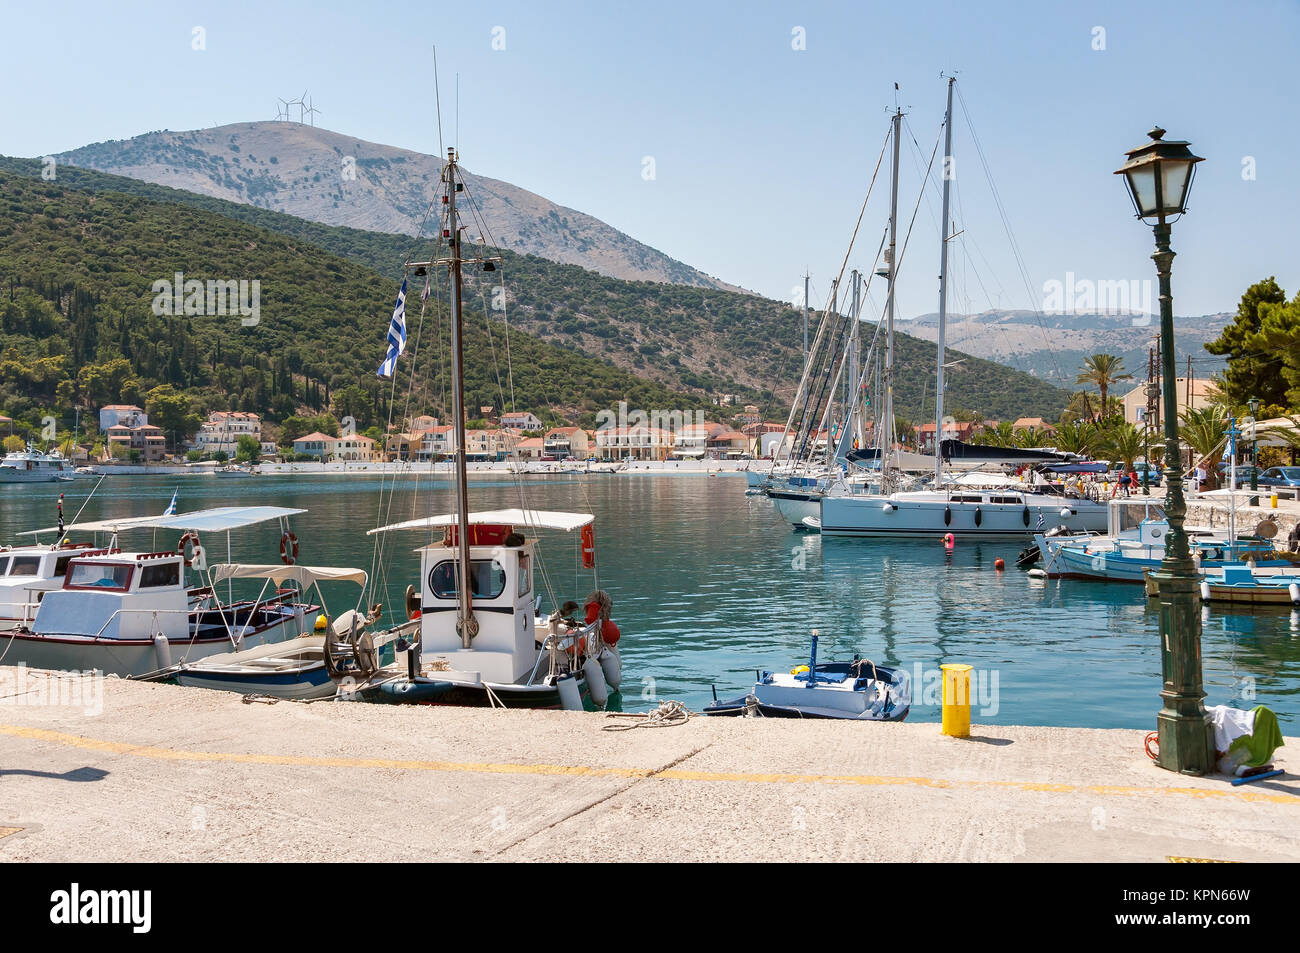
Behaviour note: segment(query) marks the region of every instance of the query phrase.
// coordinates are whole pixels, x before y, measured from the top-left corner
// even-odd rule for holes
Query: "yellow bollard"
[[[1278,495],[1276,491],[1273,491],[1270,496],[1270,507],[1274,509],[1278,508]]]
[[[942,734],[960,738],[970,737],[970,674],[973,666],[966,664],[945,664],[941,666],[942,676]]]

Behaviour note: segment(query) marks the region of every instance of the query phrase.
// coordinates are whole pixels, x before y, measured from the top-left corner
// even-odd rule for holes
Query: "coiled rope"
[[[603,731],[623,731],[641,728],[662,728],[683,725],[697,715],[682,703],[675,700],[664,700],[655,708],[643,713],[607,713],[607,717],[635,718],[640,720],[623,723],[615,723],[602,726]]]

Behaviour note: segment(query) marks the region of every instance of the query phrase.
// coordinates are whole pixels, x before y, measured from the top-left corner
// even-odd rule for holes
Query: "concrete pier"
[[[0,667],[6,697],[0,698],[0,861],[682,860],[1032,861],[1300,860],[1300,777],[1294,774],[1235,788],[1224,777],[1188,778],[1155,768],[1142,749],[1145,731],[973,726],[971,739],[945,738],[937,725],[696,718],[678,727],[604,731],[633,720],[593,714],[379,706],[358,703],[246,704],[235,694],[106,679],[100,697],[61,691],[66,674],[28,672],[17,695],[15,669]],[[1285,769],[1300,739],[1288,739],[1276,762]]]

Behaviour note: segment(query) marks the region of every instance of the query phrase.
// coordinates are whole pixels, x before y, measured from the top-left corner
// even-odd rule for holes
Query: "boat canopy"
[[[300,565],[270,564],[251,565],[226,563],[211,566],[211,580],[213,584],[229,579],[259,579],[272,580],[278,587],[288,580],[296,581],[304,588],[318,582],[352,581],[364,587],[368,578],[367,573],[361,569],[337,567],[312,567]]]
[[[517,509],[473,512],[468,515],[468,524],[498,524],[521,525],[531,529],[552,529],[570,532],[590,524],[595,520],[593,514]],[[368,535],[400,530],[417,530],[458,525],[459,514],[444,514],[435,516],[405,521],[369,530]]]
[[[1048,466],[1044,469],[1052,472],[1069,474],[1074,473],[1108,473],[1108,465],[1103,462],[1087,462],[1083,463],[1057,464]]]
[[[64,533],[72,531],[91,532],[120,532],[132,529],[151,528],[166,528],[200,532],[221,532],[308,512],[304,509],[267,506],[247,506],[243,507],[220,507],[164,516],[123,517],[69,524],[64,527]],[[59,532],[57,526],[29,531],[21,535],[34,535]]]
[[[945,439],[940,442],[941,454],[945,460],[958,461],[979,461],[985,463],[1021,464],[1028,463],[1060,463],[1068,456],[1062,453],[1022,448],[1010,448],[968,444],[955,439]]]

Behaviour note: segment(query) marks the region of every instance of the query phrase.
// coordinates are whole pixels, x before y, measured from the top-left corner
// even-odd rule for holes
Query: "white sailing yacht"
[[[933,489],[871,495],[852,494],[832,489],[822,497],[817,527],[824,535],[875,537],[935,537],[950,533],[964,537],[991,538],[1027,537],[1044,525],[1063,525],[1071,532],[1100,532],[1107,526],[1107,506],[1092,500],[1068,498],[1039,486],[1023,487],[998,478],[995,486],[979,487],[968,474],[959,485],[944,474],[944,455],[984,456],[988,464],[1055,460],[1054,455],[1021,450],[1007,450],[984,454],[953,441],[942,441],[948,265],[950,175],[943,175],[939,317],[937,353],[936,428]],[[892,395],[895,257],[900,111],[894,112],[893,174],[889,250],[886,262],[889,290],[886,315],[888,335],[883,415],[886,446],[892,442],[893,399]],[[949,76],[945,120],[944,169],[952,167],[952,107],[955,78]],[[884,453],[887,486],[889,452]]]

